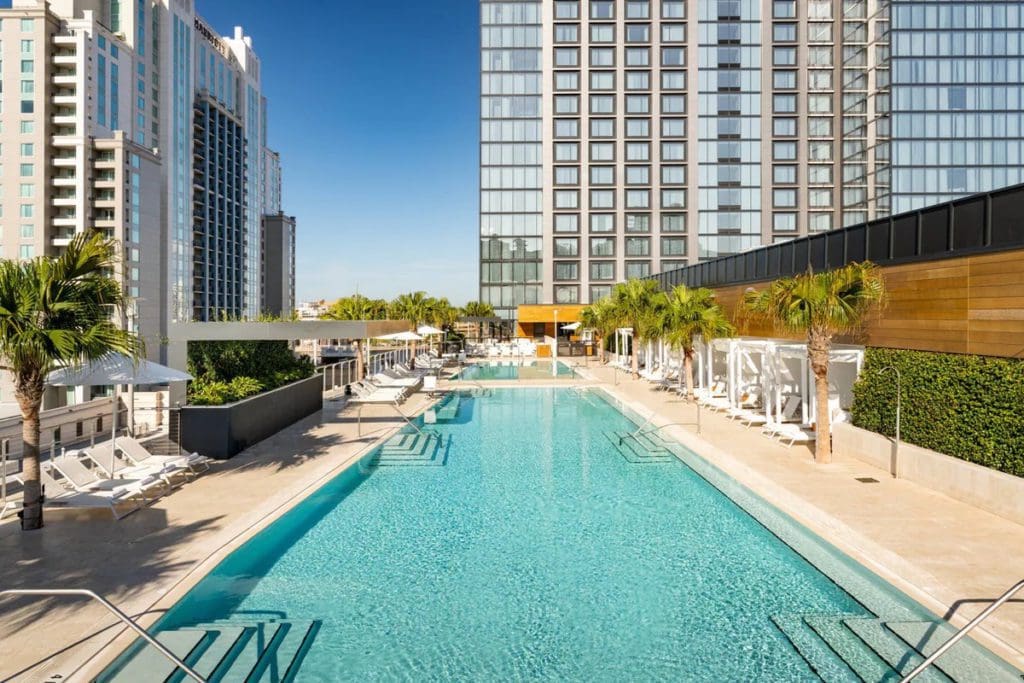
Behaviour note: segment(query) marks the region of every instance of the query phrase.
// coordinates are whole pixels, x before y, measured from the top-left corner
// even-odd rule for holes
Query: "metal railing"
[[[1024,579],[1012,586],[984,610],[966,624],[899,682],[908,683],[926,670],[939,658],[994,612],[1007,602],[1018,592],[1024,589]]]
[[[178,668],[184,671],[186,675],[199,683],[206,683],[206,680],[159,642],[144,629],[109,601],[91,590],[81,589],[9,589],[0,591],[0,597],[7,595],[38,596],[66,596],[71,595],[88,597],[98,602],[127,626],[133,630]]]
[[[356,381],[357,361],[353,359],[322,366],[316,369],[323,376],[323,394],[329,394],[343,387]]]
[[[406,423],[414,429],[420,436],[433,437],[440,439],[441,435],[437,432],[428,428],[421,428],[414,423],[400,408],[397,401],[392,404],[396,412],[404,419]]]

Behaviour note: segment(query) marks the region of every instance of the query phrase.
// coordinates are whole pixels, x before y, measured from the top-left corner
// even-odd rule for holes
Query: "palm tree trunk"
[[[820,464],[829,464],[832,460],[830,430],[828,371],[831,343],[830,337],[826,334],[812,331],[809,335],[808,342],[808,356],[815,379],[816,416],[815,421],[816,426],[815,461]]]
[[[688,398],[691,400],[695,400],[695,395],[693,381],[693,349],[686,349],[683,354],[684,358],[684,368],[686,385]]]
[[[362,352],[362,340],[355,340],[356,360],[356,380],[357,382],[362,380],[364,375],[364,362]]]
[[[22,526],[23,530],[33,530],[41,528],[43,523],[42,510],[39,451],[40,429],[39,415],[43,390],[42,383],[26,382],[19,387],[16,395],[22,414],[23,449],[22,462],[24,480],[23,505],[24,509]]]

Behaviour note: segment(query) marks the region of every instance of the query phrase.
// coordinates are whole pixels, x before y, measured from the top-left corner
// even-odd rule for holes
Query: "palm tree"
[[[653,324],[658,306],[658,284],[655,280],[633,279],[615,285],[610,298],[614,313],[611,317],[624,327],[631,327],[633,332],[631,359],[633,378],[639,378],[639,368],[638,351],[639,345],[653,330]]]
[[[831,463],[830,418],[828,400],[828,367],[833,338],[837,334],[852,332],[859,328],[868,311],[883,300],[885,295],[884,281],[877,267],[869,262],[850,264],[832,271],[816,274],[810,271],[803,275],[773,281],[765,291],[749,291],[745,303],[749,310],[788,331],[805,333],[807,337],[808,359],[815,377],[817,434],[815,460],[821,463]]]
[[[680,351],[683,366],[679,381],[682,387],[684,374],[687,392],[690,399],[694,399],[693,372],[694,341],[698,335],[706,345],[714,338],[731,336],[735,334],[735,328],[715,300],[715,293],[706,288],[690,288],[680,284],[667,294],[667,298],[662,317],[663,331],[663,339],[672,347]]]
[[[98,234],[90,235],[83,233],[74,238],[58,258],[41,257],[28,261],[0,260],[0,358],[13,376],[16,397],[22,416],[24,491],[23,529],[40,529],[42,521],[39,451],[40,426],[39,417],[46,378],[49,372],[59,365],[72,365],[94,360],[113,352],[136,357],[142,352],[142,342],[136,335],[118,327],[114,318],[119,318],[126,300],[119,283],[109,275],[116,264],[115,243]]]
[[[428,322],[430,318],[430,299],[424,291],[417,291],[399,295],[390,303],[388,312],[390,317],[397,320],[408,320],[416,327],[423,323]]]
[[[359,294],[338,299],[321,318],[335,320],[379,320],[388,319],[389,306],[385,300],[379,299],[371,299]],[[362,340],[354,340],[356,357],[356,381],[362,380],[364,372],[364,366],[362,348]]]

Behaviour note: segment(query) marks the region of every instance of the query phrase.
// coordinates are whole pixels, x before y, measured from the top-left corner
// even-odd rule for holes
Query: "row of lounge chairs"
[[[413,369],[403,364],[397,364],[359,382],[355,382],[351,386],[354,395],[349,400],[354,403],[367,404],[373,404],[386,403],[391,404],[403,402],[422,387],[425,375],[429,372],[417,358],[421,367]]]
[[[154,455],[147,450],[144,445],[132,437],[125,436],[116,438],[116,450],[113,442],[106,442],[79,449],[65,450],[60,455],[43,462],[40,469],[40,481],[44,488],[46,507],[108,509],[116,520],[148,505],[209,469],[211,460],[198,454],[175,456]],[[18,484],[24,485],[23,475],[16,474],[7,478]],[[0,515],[21,506],[7,504]]]

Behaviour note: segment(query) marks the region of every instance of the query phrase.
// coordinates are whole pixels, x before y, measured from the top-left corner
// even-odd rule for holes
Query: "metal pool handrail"
[[[110,602],[93,591],[84,589],[9,589],[0,591],[0,597],[7,595],[48,596],[54,596],[75,595],[88,597],[98,602],[127,626],[136,632],[159,652],[176,666],[182,670],[191,678],[200,683],[207,683],[206,680],[159,642],[144,629]]]
[[[899,683],[907,683],[915,678],[935,662],[939,658],[1000,607],[1007,602],[1018,592],[1024,588],[1024,579],[1012,586],[984,610],[960,629],[905,677]]]

